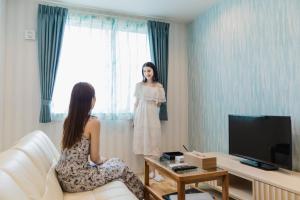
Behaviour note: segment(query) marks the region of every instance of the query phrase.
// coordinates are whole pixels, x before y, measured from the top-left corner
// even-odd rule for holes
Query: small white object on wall
[[[35,40],[35,31],[33,30],[25,30],[24,35],[25,40]]]

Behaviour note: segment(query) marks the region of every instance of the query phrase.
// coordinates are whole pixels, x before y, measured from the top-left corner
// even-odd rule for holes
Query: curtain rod
[[[75,3],[58,2],[51,0],[38,0],[39,3],[47,5],[65,7],[63,8],[67,8],[72,11],[85,13],[93,15],[96,15],[110,17],[119,17],[135,19],[146,20],[153,20],[168,23],[172,23],[173,21],[168,19],[158,18],[147,16],[135,15],[125,14],[117,12],[115,12],[111,10],[107,10],[95,8],[90,6],[79,5],[73,4]]]

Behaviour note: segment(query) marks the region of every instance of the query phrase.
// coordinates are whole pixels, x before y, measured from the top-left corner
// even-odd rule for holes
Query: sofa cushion
[[[45,177],[48,172],[52,164],[53,159],[58,159],[59,155],[59,153],[54,145],[51,141],[43,132],[39,131],[35,131],[31,133],[22,138],[14,147],[11,148],[16,149],[17,149],[24,152],[32,161],[42,173]]]
[[[24,191],[22,191],[22,190],[13,179],[13,178],[3,171],[0,170],[0,199],[3,200],[14,200],[12,199],[21,200],[29,200],[29,199]]]
[[[23,152],[16,149],[10,149],[0,154],[0,169],[9,175],[21,189],[25,192],[27,196],[34,198],[40,198],[44,192],[45,182],[45,176],[42,175],[40,171],[37,167],[27,155]]]
[[[137,198],[130,191],[123,182],[119,181],[114,181],[91,191],[76,193],[64,193],[64,200],[83,200],[81,199],[88,200],[137,200]]]
[[[58,181],[55,169],[56,161],[55,159],[49,171],[48,172],[46,179],[45,190],[45,192],[42,198],[42,200],[63,200],[63,192]]]

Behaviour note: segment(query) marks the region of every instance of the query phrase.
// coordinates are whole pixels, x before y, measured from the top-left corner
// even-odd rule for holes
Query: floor
[[[159,183],[155,181],[150,179],[150,184],[153,183],[154,183],[156,187],[162,191],[166,190],[164,189],[166,188],[170,188],[170,187],[174,188],[174,192],[176,189],[176,182],[164,176],[165,180]],[[203,183],[204,184],[199,184],[198,189],[202,190],[203,191],[207,192],[211,194],[215,200],[222,200],[221,193],[208,187],[208,185]],[[143,183],[144,183],[144,176],[143,174],[139,174],[139,176]],[[194,184],[190,184],[192,185],[187,185],[186,188],[187,189],[194,186]],[[233,200],[231,197],[230,200]]]

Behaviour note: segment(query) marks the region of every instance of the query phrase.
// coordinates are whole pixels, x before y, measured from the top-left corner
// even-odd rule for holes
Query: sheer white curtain
[[[150,60],[149,46],[148,42],[146,21],[141,20],[125,19],[101,16],[87,15],[73,12],[69,14],[65,29],[60,61],[57,74],[52,102],[52,119],[57,120],[61,120],[67,114],[70,96],[73,85],[78,82],[89,82],[95,87],[97,102],[93,111],[97,115],[104,119],[129,119],[133,110],[134,99],[133,95],[135,84],[142,79],[142,72],[141,68],[142,64]]]

